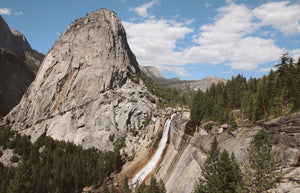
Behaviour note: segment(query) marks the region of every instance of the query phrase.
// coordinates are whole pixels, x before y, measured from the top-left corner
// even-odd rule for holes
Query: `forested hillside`
[[[0,161],[0,192],[19,193],[27,193],[58,192],[62,193],[81,192],[83,187],[93,185],[102,185],[112,173],[121,171],[124,162],[119,151],[125,144],[124,142],[116,143],[114,151],[102,152],[96,149],[88,149],[84,150],[81,146],[77,146],[72,143],[53,140],[52,138],[43,135],[33,144],[29,141],[30,136],[23,136],[7,127],[0,127],[0,151],[0,157],[8,149],[13,150],[14,155],[9,159],[13,163],[18,163],[18,167],[8,166],[4,166]]]
[[[199,91],[192,96],[191,103],[191,120],[197,124],[199,124],[203,121],[213,120],[220,124],[225,122],[233,123],[239,116],[239,122],[255,122],[255,121],[272,117],[276,117],[296,111],[300,109],[300,59],[296,62],[285,53],[281,58],[281,63],[276,65],[277,69],[276,71],[271,70],[269,74],[258,79],[256,78],[251,78],[248,80],[241,75],[234,77],[226,83],[213,84],[212,87],[205,92]]]

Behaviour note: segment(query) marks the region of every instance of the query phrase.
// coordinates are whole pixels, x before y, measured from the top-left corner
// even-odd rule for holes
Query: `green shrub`
[[[16,142],[11,140],[10,142],[9,140],[7,147],[10,149],[14,149],[16,146]]]
[[[210,131],[214,125],[214,124],[215,123],[211,122],[209,123],[208,123],[204,125],[204,129],[207,131]]]
[[[114,134],[110,134],[109,136],[109,140],[112,142],[114,139],[115,135]]]
[[[19,158],[15,155],[13,155],[10,159],[11,162],[14,163],[18,162],[19,160]]]

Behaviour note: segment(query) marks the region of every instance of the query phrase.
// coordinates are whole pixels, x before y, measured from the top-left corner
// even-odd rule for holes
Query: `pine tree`
[[[146,189],[146,186],[144,182],[143,182],[135,188],[135,193],[144,193]]]
[[[166,190],[164,182],[163,183],[162,179],[160,179],[158,184],[159,188],[159,193],[166,193]]]
[[[241,189],[243,176],[238,164],[235,159],[234,155],[233,153],[230,159],[229,153],[225,150],[221,153],[219,161],[218,159],[216,170],[217,171],[216,182],[216,188],[215,192],[224,193],[236,193],[240,191]]]
[[[260,193],[264,191],[272,188],[276,186],[277,182],[277,178],[280,172],[278,172],[278,163],[274,157],[274,153],[272,153],[272,144],[268,138],[268,134],[265,129],[261,129],[254,137],[250,144],[248,150],[249,168],[247,172],[249,180],[247,186],[248,190],[252,193]]]
[[[8,192],[9,193],[30,193],[32,190],[33,189],[32,184],[32,170],[31,165],[26,162],[27,161],[21,160],[24,162],[22,163],[21,163],[19,167],[16,171],[15,177],[11,180],[9,185]]]
[[[198,183],[197,183],[195,188],[194,193],[201,193],[214,192],[216,189],[216,180],[217,170],[216,172],[217,164],[220,152],[218,145],[218,143],[216,137],[215,137],[211,145],[211,148],[208,154],[207,158],[204,163],[201,167],[202,171],[202,177],[200,177]]]
[[[153,176],[152,175],[150,182],[149,189],[149,193],[160,193],[159,184],[158,186],[157,179]]]
[[[115,188],[114,185],[111,185],[109,192],[110,193],[117,193]]]
[[[128,184],[128,178],[126,175],[124,179],[122,193],[131,193],[131,191]]]

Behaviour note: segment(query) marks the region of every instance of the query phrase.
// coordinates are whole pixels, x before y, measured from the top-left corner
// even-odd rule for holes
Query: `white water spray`
[[[130,184],[131,188],[135,188],[136,185],[142,183],[147,176],[151,173],[157,164],[164,150],[168,139],[168,135],[170,127],[170,124],[172,119],[175,114],[174,114],[170,117],[172,118],[167,119],[165,123],[162,137],[158,147],[155,153],[155,154],[144,168],[139,171],[133,178]]]

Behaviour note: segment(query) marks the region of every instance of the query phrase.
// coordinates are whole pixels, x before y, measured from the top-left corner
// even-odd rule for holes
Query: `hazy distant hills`
[[[148,76],[152,78],[152,79],[165,86],[173,88],[177,88],[188,92],[193,91],[201,90],[204,91],[210,87],[213,83],[217,84],[219,82],[226,82],[226,80],[222,78],[219,78],[215,76],[209,76],[203,79],[199,80],[184,80],[177,78],[168,79],[163,76],[162,74],[156,67],[152,66],[140,66],[141,70]]]

